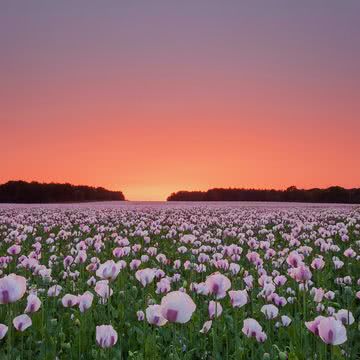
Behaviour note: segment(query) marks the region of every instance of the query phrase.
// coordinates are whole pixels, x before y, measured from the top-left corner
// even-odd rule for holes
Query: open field
[[[245,359],[360,359],[360,208],[355,206],[259,203],[128,203],[71,204],[63,205],[0,205],[0,359]]]

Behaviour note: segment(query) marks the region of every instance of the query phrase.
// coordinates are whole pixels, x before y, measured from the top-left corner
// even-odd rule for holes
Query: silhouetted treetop
[[[71,202],[104,201],[111,201],[113,200],[122,201],[126,199],[121,191],[111,191],[101,187],[77,186],[67,183],[63,184],[59,183],[43,183],[19,181],[10,181],[0,186],[0,203],[48,203]]]
[[[345,189],[339,186],[335,186],[323,189],[315,188],[306,190],[304,189],[297,189],[294,185],[284,190],[276,190],[272,189],[268,190],[258,189],[228,188],[215,188],[204,191],[179,191],[170,195],[167,199],[167,201],[261,201],[284,202],[299,202],[322,203],[352,203],[356,204],[360,203],[360,188],[349,189]]]

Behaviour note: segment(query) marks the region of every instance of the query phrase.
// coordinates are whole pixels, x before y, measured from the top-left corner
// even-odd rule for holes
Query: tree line
[[[10,181],[0,186],[0,203],[48,203],[71,202],[105,201],[110,201],[114,200],[121,201],[126,199],[121,191],[111,191],[101,187],[77,186],[67,183],[45,183],[18,181]]]
[[[306,190],[304,189],[297,189],[294,185],[284,190],[276,190],[233,188],[215,188],[204,191],[179,191],[170,195],[167,199],[167,201],[261,201],[284,202],[298,202],[321,203],[352,203],[356,204],[360,203],[360,188],[347,189],[337,186],[333,186],[325,189],[315,188]]]

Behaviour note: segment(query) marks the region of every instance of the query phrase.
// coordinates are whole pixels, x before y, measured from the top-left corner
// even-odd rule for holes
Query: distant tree
[[[101,187],[77,186],[67,183],[63,184],[55,183],[45,183],[18,181],[10,181],[0,186],[0,203],[45,203],[68,202],[101,201],[105,201],[116,200],[121,201],[126,199],[121,191],[111,191]]]
[[[296,191],[298,190],[296,186],[291,186],[286,189],[287,192]]]
[[[347,189],[337,186],[330,187],[326,189],[320,189],[316,188],[307,190],[301,189],[297,189],[296,186],[290,186],[285,191],[281,190],[244,189],[230,188],[226,189],[222,188],[215,188],[204,191],[181,191],[173,193],[166,199],[169,201],[263,201],[288,202],[335,203],[360,203],[360,189]]]

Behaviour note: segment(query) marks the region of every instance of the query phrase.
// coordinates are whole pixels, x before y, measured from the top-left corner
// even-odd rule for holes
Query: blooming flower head
[[[312,274],[309,268],[305,265],[301,265],[298,267],[290,269],[290,276],[295,280],[298,282],[304,283],[311,279],[312,275]]]
[[[161,312],[164,318],[170,322],[185,323],[189,321],[192,315],[196,308],[195,304],[189,295],[183,292],[179,291],[173,291],[164,296],[161,301]]]
[[[226,295],[227,290],[229,290],[231,286],[231,283],[229,279],[225,276],[219,273],[215,273],[209,276],[208,276],[205,282],[206,285],[209,290],[209,293],[214,295],[218,299],[224,298]]]
[[[162,326],[166,324],[167,323],[167,319],[162,315],[161,306],[156,304],[157,305],[149,305],[145,312],[146,314],[146,318],[149,324],[155,325],[158,326]]]
[[[264,305],[261,309],[261,312],[265,315],[266,319],[273,319],[277,316],[279,312],[278,308],[274,305],[270,304],[266,304],[268,305]]]
[[[305,322],[305,325],[308,329],[310,331],[314,334],[317,335],[319,335],[319,332],[318,327],[320,323],[321,320],[325,318],[326,317],[321,316],[317,316],[313,321]]]
[[[121,269],[119,265],[112,260],[109,260],[104,263],[100,265],[96,272],[96,275],[100,278],[106,280],[114,280],[118,275]]]
[[[171,284],[169,280],[166,278],[162,278],[156,285],[157,288],[156,291],[157,294],[169,292],[171,288]]]
[[[63,288],[59,285],[55,285],[51,286],[48,290],[47,295],[50,297],[55,297],[59,295],[62,289]]]
[[[344,343],[347,339],[346,330],[342,322],[332,317],[324,318],[320,321],[318,326],[318,330],[320,338],[327,344],[335,345],[339,345]]]
[[[143,311],[140,310],[136,312],[138,321],[143,321],[145,317],[145,315]]]
[[[79,297],[75,295],[71,294],[66,294],[62,299],[62,305],[65,307],[72,307],[78,304],[79,302]]]
[[[345,309],[341,309],[335,314],[335,318],[340,321],[345,325],[349,325],[353,324],[355,320],[353,315],[351,311]]]
[[[277,286],[281,286],[285,284],[287,280],[287,278],[283,275],[279,275],[274,278],[274,282]]]
[[[136,279],[141,283],[143,287],[144,287],[149,284],[153,281],[156,274],[155,270],[154,269],[146,268],[147,269],[138,270],[135,274]]]
[[[200,333],[204,333],[204,334],[208,333],[208,332],[211,328],[212,324],[212,320],[208,320],[210,321],[206,321],[203,325],[202,330],[201,328]]]
[[[248,295],[246,290],[231,290],[228,292],[230,299],[231,305],[236,308],[237,307],[241,307],[248,303]]]
[[[16,330],[22,332],[32,325],[32,321],[30,317],[28,315],[24,314],[18,316],[13,319],[13,324]]]
[[[254,337],[259,342],[264,342],[267,338],[265,333],[263,331],[261,326],[255,319],[249,318],[244,320],[242,331],[247,337]]]
[[[219,302],[211,301],[209,303],[208,310],[210,319],[213,319],[215,316],[216,318],[219,317],[222,313],[223,309],[221,304]]]
[[[302,264],[303,262],[303,256],[296,251],[294,251],[290,253],[286,260],[287,262],[291,267],[296,268]]]
[[[281,318],[281,324],[285,327],[289,326],[291,324],[292,320],[291,318],[285,315],[282,315]]]
[[[5,324],[0,324],[0,340],[4,338],[6,335],[8,330],[8,326],[4,325]]]
[[[85,293],[79,296],[78,300],[79,304],[79,308],[81,312],[84,312],[89,309],[92,305],[93,300],[94,296],[90,291],[86,291]]]
[[[11,274],[0,279],[0,304],[4,304],[13,303],[17,301],[22,298],[26,290],[26,279],[23,277],[15,274]]]
[[[318,303],[320,303],[323,299],[324,294],[325,294],[323,289],[321,288],[313,288],[312,290],[312,294],[314,297],[314,301]]]
[[[11,255],[18,255],[21,251],[21,247],[22,246],[14,244],[16,245],[14,245],[10,246],[7,251],[8,254]]]
[[[103,300],[107,300],[113,294],[113,290],[110,288],[108,280],[100,280],[102,281],[98,281],[95,286],[95,291]]]
[[[137,259],[133,259],[130,263],[129,266],[131,270],[135,270],[138,269],[141,264],[141,260]]]
[[[41,301],[38,297],[37,295],[31,294],[27,297],[27,307],[26,305],[25,313],[33,313],[39,310],[41,305]]]
[[[116,344],[118,339],[118,335],[116,331],[112,326],[113,325],[102,325],[100,326],[96,326],[96,341],[98,345],[102,348],[108,348],[112,347]]]
[[[311,266],[314,270],[320,270],[324,268],[325,264],[324,260],[321,258],[316,258],[312,261]]]

